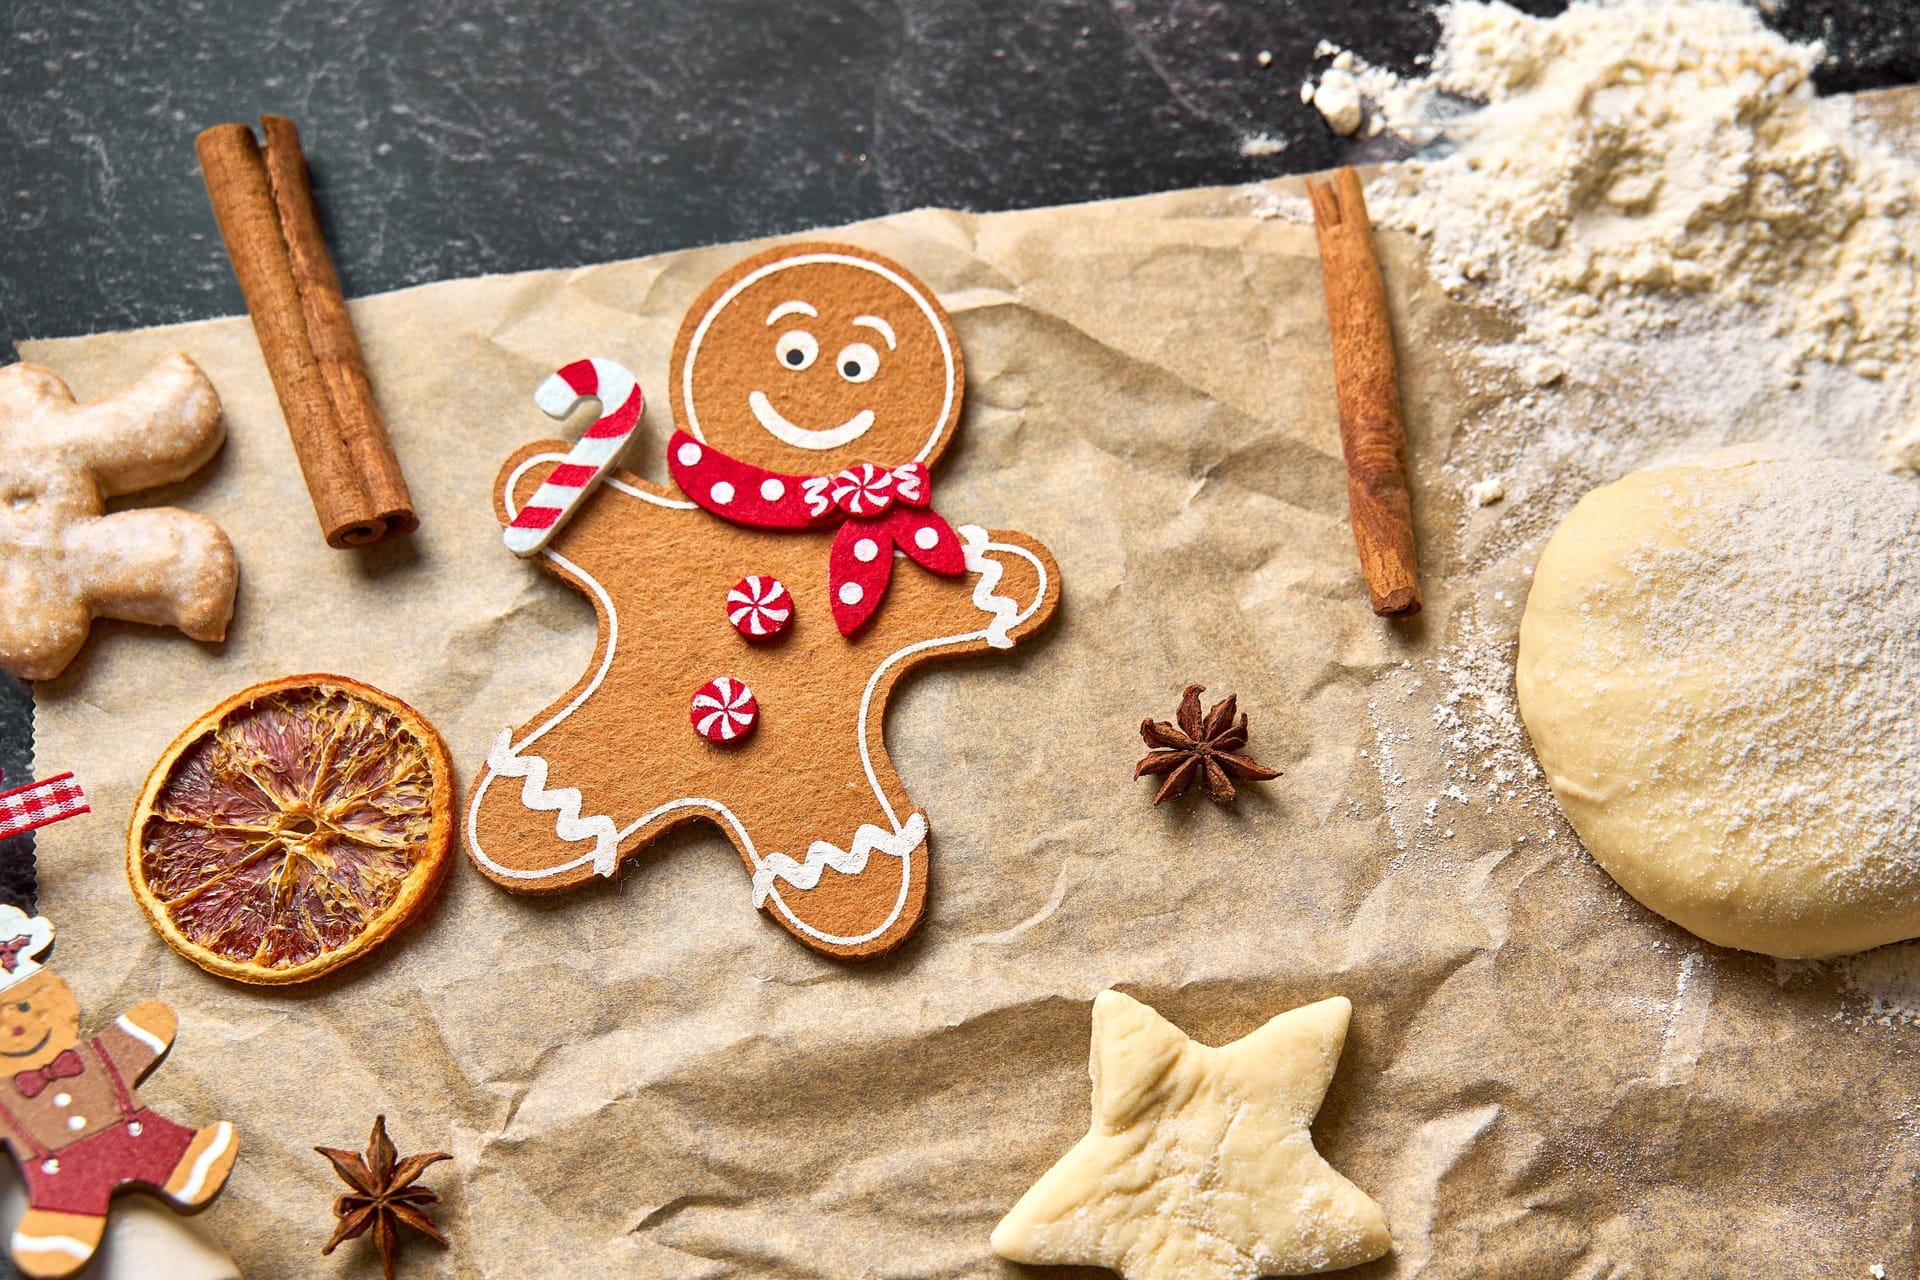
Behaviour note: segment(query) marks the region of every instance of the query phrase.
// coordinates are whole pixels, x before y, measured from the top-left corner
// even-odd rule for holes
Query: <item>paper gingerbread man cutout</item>
[[[209,461],[225,441],[220,402],[207,376],[184,354],[162,357],[139,382],[112,397],[81,405],[55,373],[27,363],[0,369],[0,602],[0,667],[23,679],[50,679],[62,672],[85,642],[95,616],[178,628],[196,640],[221,641],[232,615],[238,570],[228,535],[204,516],[167,507],[105,513],[105,498],[184,479]]]
[[[147,1107],[133,1087],[168,1052],[178,1024],[173,1010],[157,1000],[138,1003],[97,1036],[80,1039],[80,1009],[69,987],[39,959],[54,940],[50,921],[0,904],[0,1131],[25,1176],[29,1203],[11,1238],[10,1256],[17,1271],[35,1279],[71,1276],[86,1266],[104,1235],[110,1198],[122,1187],[144,1187],[179,1210],[203,1207],[224,1185],[237,1155],[237,1140],[227,1120],[196,1130],[178,1124]]]
[[[927,823],[892,769],[882,736],[888,696],[902,676],[925,663],[1010,648],[1047,622],[1057,601],[1060,576],[1046,548],[1022,535],[948,524],[935,505],[932,473],[960,419],[965,375],[956,331],[931,291],[897,264],[857,247],[812,243],[781,247],[744,261],[712,283],[687,313],[670,362],[676,431],[667,448],[671,488],[617,470],[546,546],[543,563],[595,602],[601,635],[591,667],[562,699],[496,743],[473,789],[464,832],[468,853],[485,874],[516,892],[555,892],[604,875],[674,827],[704,818],[728,834],[751,875],[752,901],[811,948],[842,957],[873,956],[900,943],[921,918],[928,886]],[[536,493],[553,493],[566,446],[552,441],[526,446],[506,462],[496,491],[497,516],[507,526]]]

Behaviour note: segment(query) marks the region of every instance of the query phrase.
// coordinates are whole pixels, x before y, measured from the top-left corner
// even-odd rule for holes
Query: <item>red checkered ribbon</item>
[[[90,811],[85,795],[80,785],[70,772],[0,793],[0,839],[14,836]]]

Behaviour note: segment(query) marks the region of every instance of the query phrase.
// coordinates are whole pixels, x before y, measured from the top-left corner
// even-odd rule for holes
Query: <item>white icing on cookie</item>
[[[899,831],[891,833],[871,824],[863,824],[857,829],[851,849],[842,849],[824,840],[816,840],[810,846],[804,863],[797,863],[785,854],[776,853],[766,856],[753,876],[753,897],[756,908],[764,906],[767,899],[776,894],[775,879],[784,880],[803,891],[816,888],[823,871],[829,868],[844,874],[857,875],[865,869],[871,853],[879,852],[906,860],[924,840],[926,831],[923,815],[916,813],[911,815]]]

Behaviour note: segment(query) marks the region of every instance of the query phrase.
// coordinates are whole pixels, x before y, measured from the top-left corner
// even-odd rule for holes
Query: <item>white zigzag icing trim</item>
[[[850,850],[844,850],[825,840],[813,841],[802,864],[781,853],[770,854],[761,862],[753,877],[753,904],[760,909],[774,891],[776,879],[784,880],[801,890],[810,890],[816,887],[825,869],[830,868],[843,874],[857,875],[863,872],[871,854],[875,851],[906,860],[925,839],[926,827],[923,815],[914,813],[896,834],[870,824],[863,824],[857,830]]]
[[[548,763],[538,755],[521,756],[512,749],[510,730],[501,732],[488,756],[488,766],[498,776],[523,778],[521,801],[528,810],[556,812],[555,831],[557,836],[568,843],[594,839],[593,867],[598,874],[610,877],[615,871],[620,833],[612,819],[604,814],[581,819],[582,793],[576,788],[546,789]]]
[[[1017,602],[998,594],[995,590],[1004,574],[1004,569],[1000,562],[982,554],[991,543],[987,531],[976,525],[962,525],[957,531],[963,539],[963,554],[966,567],[979,575],[972,596],[974,607],[992,616],[983,636],[991,647],[1007,649],[1015,645],[1008,631],[1021,619],[1020,608]]]

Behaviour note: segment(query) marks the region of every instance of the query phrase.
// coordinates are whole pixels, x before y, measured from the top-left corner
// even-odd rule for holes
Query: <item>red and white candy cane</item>
[[[552,418],[566,418],[584,398],[598,399],[602,413],[504,530],[505,545],[516,555],[525,557],[537,554],[562,527],[617,460],[641,418],[645,399],[635,378],[623,365],[597,356],[568,364],[546,379],[534,394],[535,403]]]
[[[69,772],[0,793],[0,838],[10,837],[90,811],[87,801],[79,782]]]

